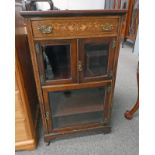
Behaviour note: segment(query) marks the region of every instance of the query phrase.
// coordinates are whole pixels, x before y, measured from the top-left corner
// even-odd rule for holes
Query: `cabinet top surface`
[[[20,12],[22,16],[27,18],[42,17],[56,17],[75,16],[100,16],[104,15],[108,16],[113,15],[119,16],[123,15],[127,13],[127,10],[124,9],[120,10],[108,10],[104,9],[104,4],[99,4],[104,2],[101,0],[93,1],[87,0],[84,4],[79,1],[70,1],[69,3],[65,3],[65,1],[61,1],[61,3],[57,3],[60,1],[55,1],[53,0],[53,2],[48,0],[30,0],[32,1],[27,1],[27,3],[23,4],[23,10]]]
[[[114,15],[118,16],[118,15],[120,16],[126,14],[127,11],[125,10],[64,10],[60,11],[54,10],[50,10],[48,11],[22,11],[20,12],[22,16],[27,18],[38,17],[61,17],[78,16],[103,16],[101,15],[111,16],[109,15],[116,16]]]

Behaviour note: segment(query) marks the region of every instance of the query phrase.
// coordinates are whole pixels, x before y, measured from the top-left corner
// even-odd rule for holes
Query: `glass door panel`
[[[111,78],[109,76],[111,73],[113,68],[111,67],[113,66],[114,54],[115,44],[114,46],[115,40],[114,38],[92,38],[90,39],[80,39],[79,42],[79,48],[80,46],[79,55],[79,60],[81,64],[82,68],[80,71],[80,79],[83,83],[83,81],[100,80],[103,80],[107,78]]]
[[[92,43],[88,43],[84,45],[85,56],[84,67],[84,76],[87,77],[101,76],[106,74],[107,73],[108,59],[109,54],[108,49],[108,44],[100,44],[102,43],[96,44]]]
[[[67,79],[71,78],[71,66],[70,62],[71,58],[70,51],[70,45],[48,45],[50,46],[45,46],[43,52],[43,58],[45,73],[45,80],[52,80]]]
[[[75,60],[76,62],[76,41],[74,40],[60,40],[58,41],[45,41],[37,42],[36,45],[37,57],[40,75],[41,80],[42,84],[53,84],[70,83],[74,81],[72,80],[76,80],[76,66],[72,64]]]
[[[101,112],[93,112],[89,113],[83,113],[79,115],[74,114],[76,115],[74,115],[61,117],[54,117],[53,120],[53,129],[56,129],[68,127],[75,127],[79,125],[83,125],[91,123],[102,123],[103,121],[102,116],[103,118],[103,113]]]
[[[104,110],[106,94],[106,90],[104,86],[100,88],[91,88],[76,90],[62,91],[52,92],[48,92],[49,107],[50,107],[51,114],[52,128],[55,129],[70,127],[76,127],[76,126],[88,124],[93,123],[103,123],[104,121],[104,114],[103,110]]]

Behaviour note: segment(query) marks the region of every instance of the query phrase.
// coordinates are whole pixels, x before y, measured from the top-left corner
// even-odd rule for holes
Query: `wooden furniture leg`
[[[139,98],[138,98],[135,105],[133,107],[130,111],[126,111],[124,115],[126,119],[131,120],[133,118],[133,114],[138,110],[139,106]]]
[[[137,79],[138,91],[138,95],[136,103],[130,111],[127,110],[124,115],[126,119],[131,120],[132,119],[134,114],[139,108],[139,65],[138,63],[137,72]]]

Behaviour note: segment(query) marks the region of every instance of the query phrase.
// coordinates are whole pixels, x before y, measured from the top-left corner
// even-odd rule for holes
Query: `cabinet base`
[[[15,145],[15,149],[16,151],[23,150],[32,150],[36,149],[36,141],[33,139],[24,141],[18,142],[17,141]]]
[[[72,136],[81,136],[93,134],[102,133],[107,134],[111,132],[111,128],[110,126],[106,126],[102,127],[104,126],[100,127],[85,129],[80,129],[75,131],[75,130],[66,131],[62,132],[58,132],[46,134],[44,137],[44,141],[48,144],[50,144],[50,141],[52,141],[58,138],[65,138],[71,136],[70,138],[72,138]]]

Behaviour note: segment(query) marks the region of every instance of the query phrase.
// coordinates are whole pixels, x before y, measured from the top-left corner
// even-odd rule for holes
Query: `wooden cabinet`
[[[15,101],[15,146],[16,150],[28,150],[35,149],[36,147],[37,142],[36,139],[36,127],[38,111],[36,106],[33,110],[31,106],[30,107],[31,102],[28,97],[28,94],[24,84],[25,84],[18,56],[16,54],[16,80]],[[32,93],[34,88],[31,85]],[[36,101],[35,105],[37,105],[37,97],[35,101]],[[34,117],[32,112],[33,111],[35,115]],[[35,95],[34,98],[35,100]]]
[[[15,149],[18,150],[31,150],[36,148],[37,142],[37,138],[36,129],[39,111],[37,94],[36,89],[33,72],[32,69],[32,65],[30,56],[30,52],[28,42],[26,29],[24,20],[20,15],[19,11],[20,12],[22,8],[22,4],[19,0],[15,2],[16,16],[16,20],[15,31],[16,29],[15,38],[15,69],[15,121]]]
[[[119,10],[115,11],[111,10],[97,10],[79,11],[75,10],[59,11],[27,11],[21,11],[21,15],[27,18],[28,39],[31,51],[31,56],[40,105],[44,131],[44,139],[47,143],[52,139],[72,133],[97,131],[107,133],[111,131],[110,120],[112,104],[112,100],[115,82],[120,40],[122,17],[126,12],[126,10]]]

